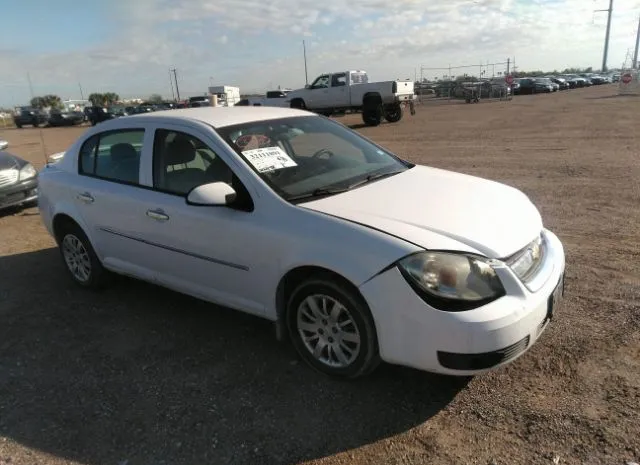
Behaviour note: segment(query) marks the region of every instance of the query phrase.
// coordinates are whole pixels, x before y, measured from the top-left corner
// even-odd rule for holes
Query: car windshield
[[[327,118],[316,116],[301,116],[254,122],[216,129],[220,134],[254,171],[282,197],[291,201],[312,197],[329,195],[351,189],[370,181],[402,172],[413,166],[340,124]]]

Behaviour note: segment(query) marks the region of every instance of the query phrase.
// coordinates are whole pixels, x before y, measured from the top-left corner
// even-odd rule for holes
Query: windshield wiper
[[[288,197],[289,201],[295,200],[299,200],[309,198],[319,197],[341,193],[348,191],[351,187],[344,187],[340,188],[319,188],[309,192]]]
[[[292,196],[287,199],[291,201],[337,194],[345,192],[375,180],[401,173],[403,171],[394,171],[390,172],[371,174],[360,180],[345,187],[331,188],[319,188],[309,192]]]
[[[367,176],[363,179],[352,184],[347,187],[347,191],[348,190],[355,188],[367,183],[397,174],[401,173],[403,171],[394,171],[390,172],[386,172],[382,173],[371,174]]]

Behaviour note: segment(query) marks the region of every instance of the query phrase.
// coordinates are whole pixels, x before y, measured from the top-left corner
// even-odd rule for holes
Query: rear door
[[[145,197],[150,192],[143,187],[145,158],[150,156],[151,141],[147,140],[150,134],[144,125],[136,127],[102,132],[91,137],[82,145],[78,162],[78,182],[74,187],[73,198],[89,231],[94,247],[106,266],[117,271],[151,281],[155,280],[153,248],[144,242],[141,232],[141,226],[145,219]]]

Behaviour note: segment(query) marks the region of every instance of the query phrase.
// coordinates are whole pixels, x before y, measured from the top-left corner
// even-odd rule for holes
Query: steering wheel
[[[329,158],[333,157],[335,155],[334,154],[331,150],[324,148],[323,148],[314,153],[311,158],[320,158],[321,155],[326,154],[327,154]]]

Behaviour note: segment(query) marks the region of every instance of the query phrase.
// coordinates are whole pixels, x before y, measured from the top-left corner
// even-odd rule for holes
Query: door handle
[[[149,217],[159,221],[165,221],[169,220],[169,216],[165,214],[163,210],[157,209],[159,210],[147,210],[146,215]]]
[[[77,199],[83,202],[88,203],[92,203],[94,202],[94,198],[92,196],[89,192],[85,192],[77,195]]]

